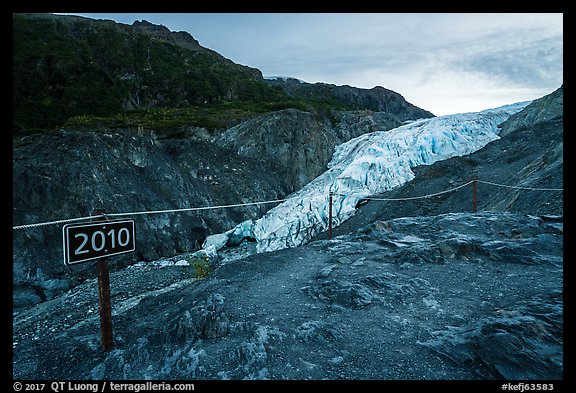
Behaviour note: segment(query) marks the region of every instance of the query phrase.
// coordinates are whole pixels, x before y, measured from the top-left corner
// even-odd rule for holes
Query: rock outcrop
[[[47,302],[15,313],[13,327],[13,379],[214,380],[272,379],[277,380],[523,380],[560,380],[563,374],[563,225],[532,216],[510,213],[483,212],[479,213],[458,213],[377,221],[346,236],[313,242],[305,246],[252,256],[220,265],[211,276],[202,280],[194,279],[185,255],[148,263],[142,263],[111,273],[114,348],[108,353],[100,349],[97,284],[94,278]]]
[[[18,225],[90,216],[99,208],[108,213],[127,213],[226,205],[279,199],[285,197],[293,186],[281,174],[286,171],[273,162],[238,155],[207,142],[193,139],[157,139],[151,131],[142,135],[129,131],[93,132],[62,130],[54,132],[24,137],[14,141],[13,178],[13,224]],[[250,217],[257,218],[274,204],[229,209],[127,216],[136,220],[136,252],[117,257],[124,264],[142,260],[151,260],[197,249],[206,236],[219,229],[224,230]],[[75,284],[68,279],[69,273],[62,262],[62,224],[14,230],[13,243],[14,285],[14,301],[16,306],[48,299],[56,292]],[[74,277],[81,277],[82,266],[78,266],[79,274]]]
[[[389,130],[401,124],[396,117],[384,112],[360,111],[334,111],[331,118],[318,117],[312,113],[293,109],[288,109],[251,119],[229,129],[215,138],[214,142],[218,145],[235,151],[239,156],[259,157],[276,162],[282,167],[286,168],[289,181],[294,185],[293,191],[298,190],[325,171],[336,146],[362,134],[379,130]]]
[[[151,130],[120,130],[94,131],[64,130],[13,138],[13,224],[20,225],[89,216],[99,208],[108,213],[125,213],[229,205],[282,199],[325,171],[335,146],[360,133],[393,127],[399,122],[386,114],[366,111],[335,113],[335,123],[298,110],[284,110],[243,122],[215,139],[204,129],[195,129],[180,138],[158,136]],[[135,216],[137,232],[137,253],[116,257],[120,265],[159,258],[197,250],[208,235],[224,231],[246,220],[259,218],[276,204],[264,204],[245,207]],[[13,239],[14,285],[14,302],[16,306],[28,305],[48,299],[76,284],[83,276],[84,267],[77,265],[78,275],[72,280],[62,261],[62,233],[60,224],[15,231]]]

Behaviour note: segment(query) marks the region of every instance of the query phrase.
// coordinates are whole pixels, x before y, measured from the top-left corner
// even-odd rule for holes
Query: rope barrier
[[[168,210],[146,211],[126,213],[107,213],[106,216],[127,216],[148,214],[169,213],[175,212],[190,211],[195,211],[217,209],[239,207],[256,205],[274,203],[283,202],[288,199],[280,199],[276,200],[267,201],[228,205],[212,206],[193,208],[170,209]]]
[[[175,212],[194,211],[250,206],[274,203],[278,203],[286,201],[288,199],[278,199],[276,200],[226,205],[200,207],[192,208],[171,209],[163,210],[122,213],[109,213],[92,216],[83,217],[59,220],[25,225],[13,226],[13,230],[25,229],[30,228],[85,220],[89,220],[97,218],[117,217],[150,214],[171,213]],[[420,196],[400,198],[374,198],[370,197],[362,198],[363,200],[382,201],[402,201],[409,200],[424,199],[452,192],[473,183],[476,180],[471,180],[461,185],[436,193]],[[547,191],[563,191],[563,188],[539,188],[515,186],[496,183],[477,179],[476,181],[482,183],[495,186],[526,190]]]
[[[364,200],[383,201],[399,201],[408,200],[423,199],[451,192],[468,185],[474,182],[473,180],[470,181],[461,185],[448,190],[442,191],[437,193],[424,195],[422,196],[409,197],[401,198],[363,198]]]
[[[477,180],[478,182],[491,185],[510,188],[517,189],[529,190],[544,191],[563,191],[563,188],[542,188],[524,187],[507,185],[490,182],[481,180]]]
[[[15,226],[14,225],[13,230],[30,228],[55,224],[66,223],[84,220],[86,220],[104,217],[106,215],[100,215],[81,217],[77,218],[65,219],[54,221],[45,222]]]
[[[212,209],[216,209],[238,207],[274,203],[283,202],[288,199],[280,199],[278,200],[274,200],[268,201],[239,204],[212,206],[192,208],[171,209],[167,210],[147,211],[124,213],[109,213],[92,216],[46,222],[16,226],[13,227],[13,230],[30,228],[35,227],[63,223],[85,220],[104,217],[110,217],[127,216],[149,214],[167,213],[187,211],[196,211]]]

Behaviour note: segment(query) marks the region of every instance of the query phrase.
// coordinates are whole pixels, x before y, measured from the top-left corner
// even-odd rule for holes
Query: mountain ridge
[[[289,77],[265,78],[265,82],[273,86],[279,86],[290,96],[295,98],[324,99],[334,99],[347,105],[354,109],[365,109],[379,112],[396,113],[400,113],[399,118],[400,121],[415,120],[422,118],[434,117],[435,115],[430,112],[417,107],[407,102],[402,95],[389,89],[380,86],[376,86],[370,89],[354,87],[349,85],[344,85],[340,86],[320,82],[314,83],[310,83]]]
[[[13,14],[13,134],[23,134],[68,126],[101,127],[119,128],[133,127],[156,128],[179,128],[185,131],[187,126],[205,126],[204,112],[211,110],[212,117],[240,117],[236,121],[278,109],[293,108],[317,112],[324,117],[332,109],[370,109],[358,105],[352,106],[332,95],[323,95],[310,98],[289,96],[278,86],[272,86],[265,81],[260,70],[244,65],[237,64],[214,51],[204,47],[187,32],[172,32],[168,28],[145,21],[135,21],[132,25],[68,15],[38,14]],[[392,106],[389,113],[405,118],[405,107]],[[430,116],[429,112],[410,106],[411,110],[420,117]],[[231,125],[216,124],[223,130]],[[377,99],[386,100],[390,98],[383,96]]]

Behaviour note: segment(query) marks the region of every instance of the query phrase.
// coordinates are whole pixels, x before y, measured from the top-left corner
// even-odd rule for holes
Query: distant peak
[[[137,27],[157,28],[164,30],[170,31],[166,26],[162,25],[156,25],[153,23],[151,23],[144,19],[140,20],[135,20],[133,24],[132,22],[132,26]]]
[[[156,39],[178,45],[187,49],[196,50],[205,50],[193,36],[188,33],[183,31],[177,32],[173,32],[163,25],[157,25],[144,20],[139,21],[135,20],[132,25],[136,29],[146,32]]]
[[[169,32],[171,31],[166,27],[162,25],[157,25],[152,23],[145,20],[140,21],[137,20],[133,22],[132,26],[135,27],[145,28],[163,30]]]

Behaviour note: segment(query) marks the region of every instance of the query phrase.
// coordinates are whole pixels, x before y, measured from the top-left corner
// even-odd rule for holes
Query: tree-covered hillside
[[[46,14],[13,14],[13,128],[15,133],[60,127],[75,116],[84,116],[82,121],[92,118],[111,117],[117,119],[118,115],[145,110],[150,120],[150,110],[161,108],[191,108],[238,101],[254,103],[268,103],[268,108],[296,106],[281,90],[264,84],[259,70],[236,64],[212,51],[197,45],[180,45],[170,38],[172,34],[191,43],[196,42],[188,33],[171,33],[165,27],[142,23],[131,26],[108,21]],[[135,123],[142,122],[144,117],[131,115]],[[188,119],[196,117],[187,112]]]
[[[60,128],[104,129],[141,127],[180,136],[190,128],[201,127],[210,131],[227,129],[247,118],[278,110],[293,108],[314,113],[320,118],[335,120],[331,110],[363,109],[389,113],[400,121],[433,116],[434,115],[409,103],[398,93],[379,87],[368,89],[318,84],[304,84],[296,91],[288,85],[264,79],[258,69],[235,63],[214,51],[203,47],[188,32],[173,32],[163,26],[139,20],[130,25],[75,16],[44,14],[13,14],[13,134],[17,135]]]

